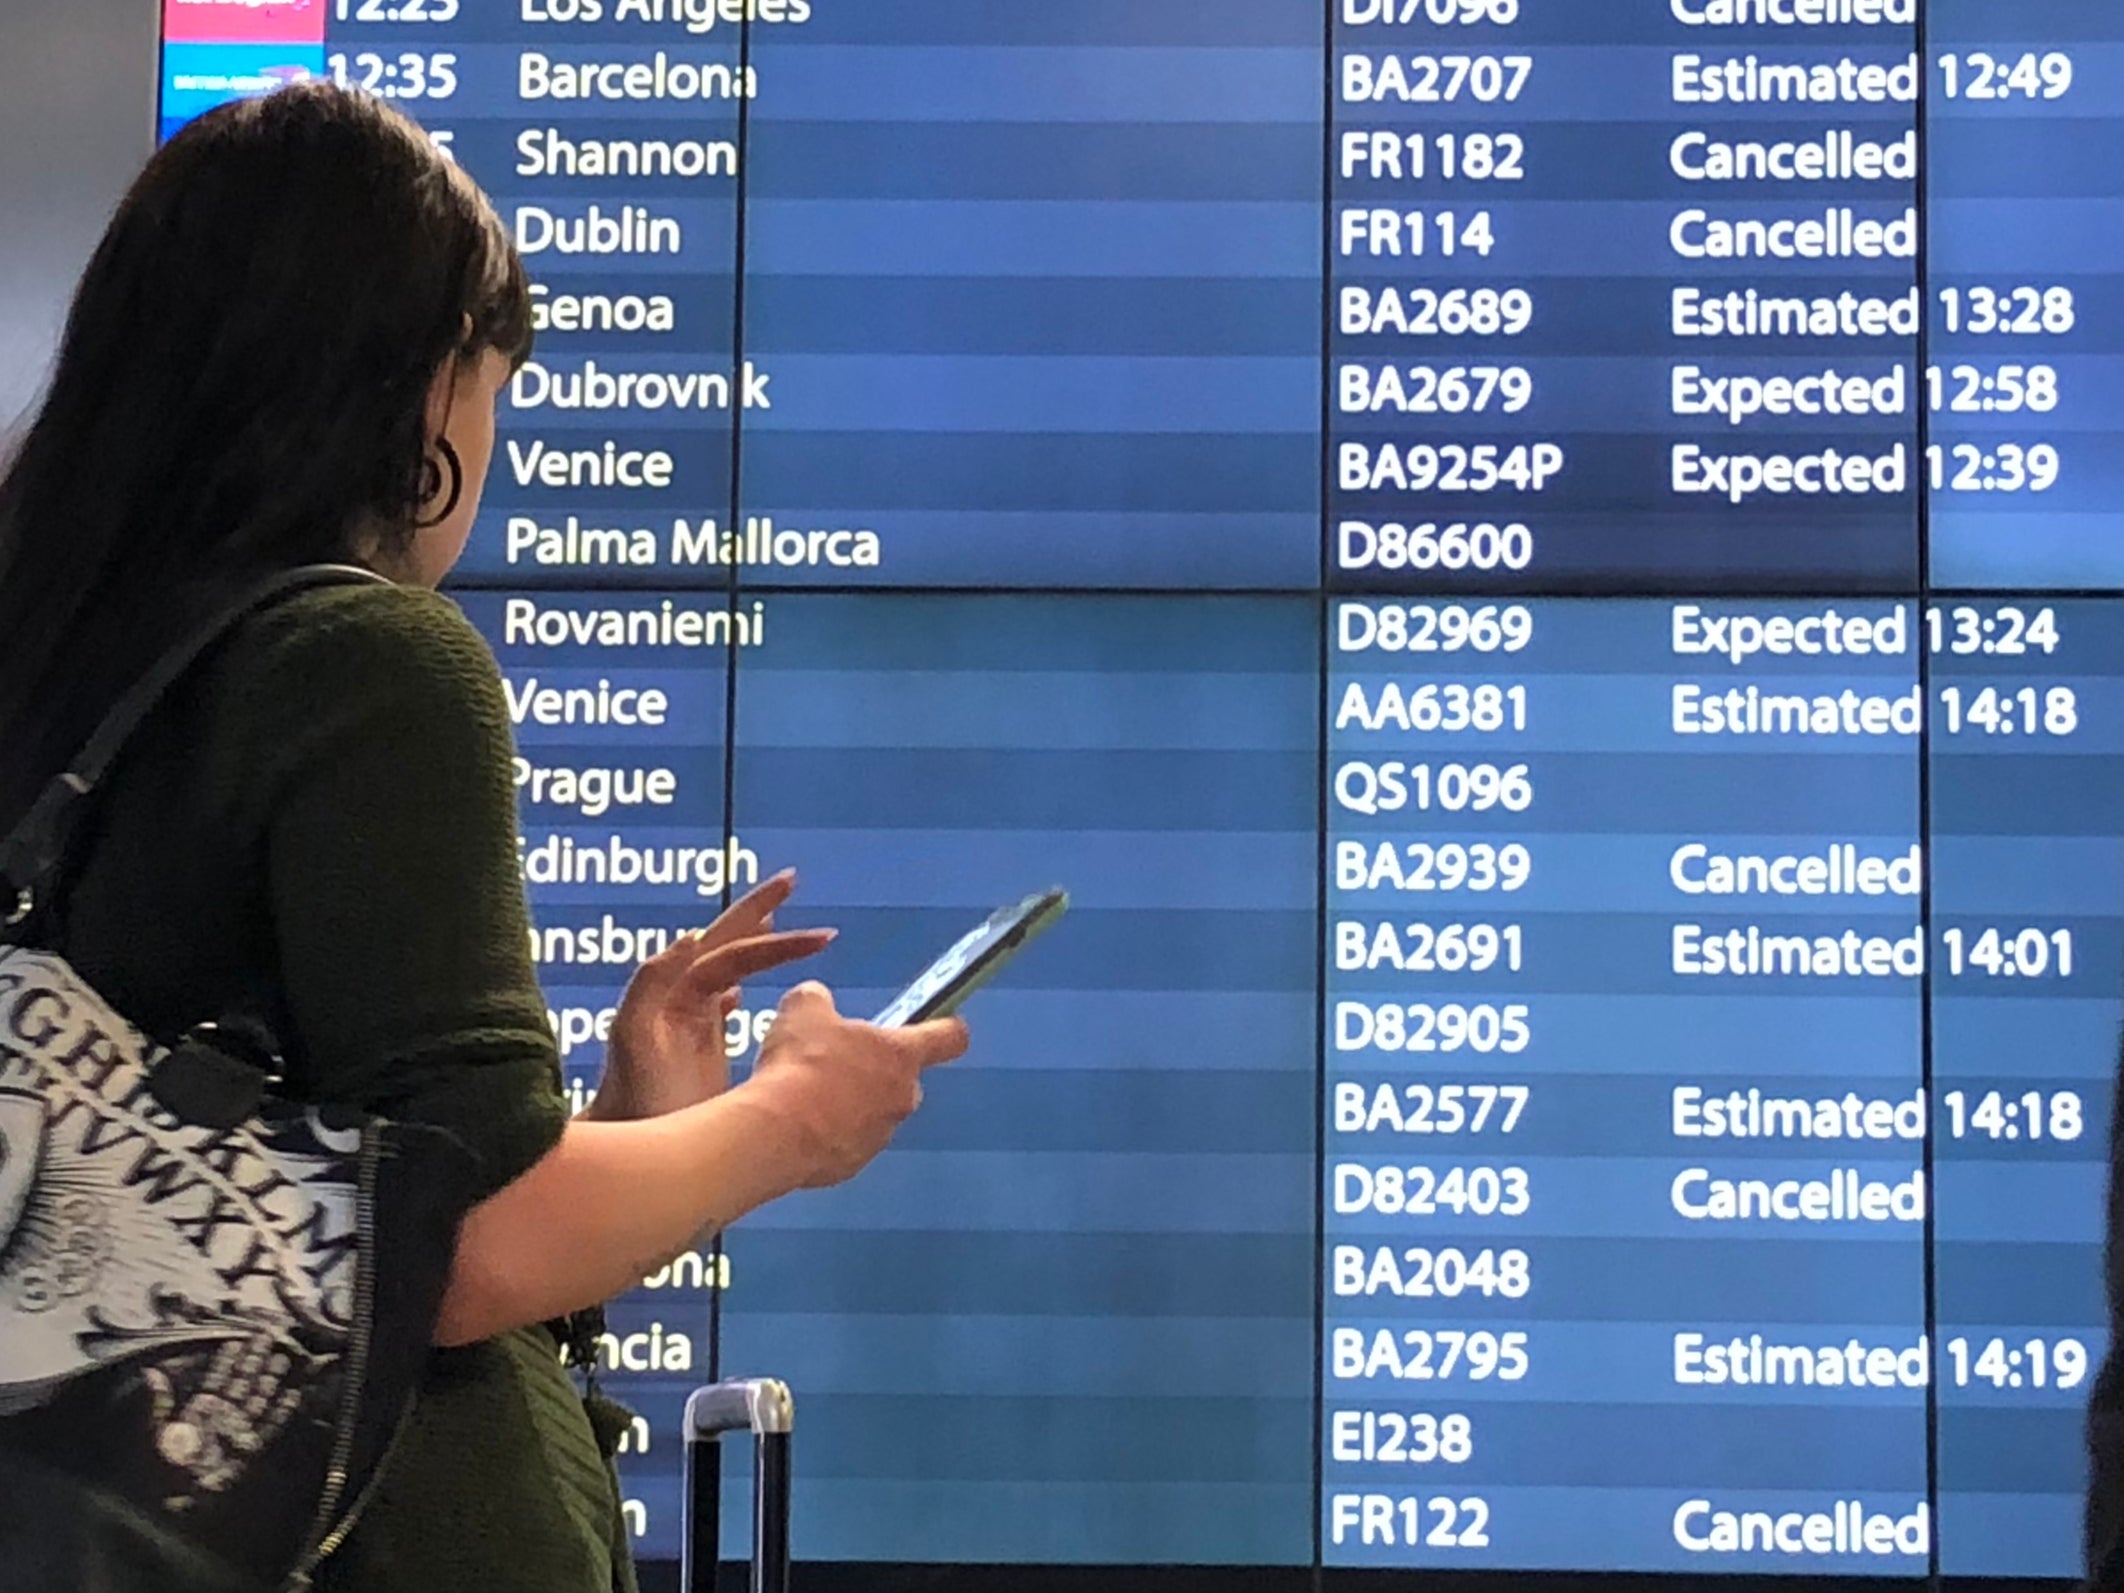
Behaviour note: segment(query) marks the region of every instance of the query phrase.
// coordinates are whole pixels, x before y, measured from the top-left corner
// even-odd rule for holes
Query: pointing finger
[[[758,935],[729,942],[697,954],[684,975],[687,985],[721,989],[772,969],[816,955],[832,943],[838,932],[831,929],[809,929]]]
[[[711,925],[691,930],[681,937],[680,943],[697,951],[705,945],[712,946],[751,936],[771,927],[775,912],[786,903],[794,889],[796,878],[794,870],[785,870],[760,884],[721,913]]]
[[[732,905],[718,920],[717,928],[727,927],[732,937],[754,932],[771,924],[774,913],[788,901],[795,887],[796,875],[794,869],[785,869],[761,883]]]

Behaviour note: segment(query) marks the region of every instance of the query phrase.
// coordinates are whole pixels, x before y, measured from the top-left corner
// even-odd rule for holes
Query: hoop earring
[[[438,437],[434,445],[443,460],[439,467],[432,457],[423,461],[423,485],[427,487],[422,502],[432,501],[444,489],[443,476],[445,467],[448,473],[447,494],[441,509],[430,518],[415,521],[415,530],[430,529],[448,520],[460,503],[465,483],[461,461],[456,451],[446,438]]]

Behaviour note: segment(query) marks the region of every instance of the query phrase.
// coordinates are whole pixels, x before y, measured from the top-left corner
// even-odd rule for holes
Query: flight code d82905
[[[1346,1000],[1335,1003],[1334,1044],[1339,1053],[1374,1050],[1396,1053],[1433,1053],[1520,1054],[1531,1045],[1531,1016],[1528,1004],[1454,1003],[1370,1003]]]

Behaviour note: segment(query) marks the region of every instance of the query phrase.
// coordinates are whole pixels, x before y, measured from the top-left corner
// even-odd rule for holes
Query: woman
[[[632,1584],[611,1466],[560,1363],[558,1322],[629,1288],[700,1234],[793,1189],[843,1181],[876,1155],[919,1099],[919,1072],[964,1048],[955,1022],[889,1033],[841,1018],[816,984],[787,998],[751,1079],[727,1090],[721,1036],[735,980],[816,951],[829,935],[771,933],[786,877],[641,969],[619,1011],[595,1111],[566,1122],[555,1045],[532,968],[516,854],[508,712],[493,655],[436,587],[465,547],[493,450],[497,395],[529,351],[530,299],[522,263],[487,202],[412,124],[370,98],[315,84],[211,112],[157,154],[117,212],[78,289],[48,394],[0,491],[0,830],[10,827],[130,681],[218,600],[276,568],[358,561],[390,581],[313,590],[250,619],[159,709],[102,792],[91,846],[64,896],[59,951],[134,1024],[163,1037],[225,1012],[262,1012],[287,1054],[291,1094],[450,1128],[480,1161],[482,1199],[462,1224],[433,1360],[410,1425],[356,1531],[318,1578],[326,1589],[597,1593]]]

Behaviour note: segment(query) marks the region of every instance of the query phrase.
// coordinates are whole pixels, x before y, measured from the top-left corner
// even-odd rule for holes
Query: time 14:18
[[[2077,693],[2069,686],[2038,687],[2031,685],[2015,690],[1988,686],[1969,693],[1959,686],[1942,686],[1938,692],[1947,734],[1958,735],[1971,730],[1991,735],[2070,736],[2078,730]]]
[[[1974,1097],[1958,1089],[1943,1095],[1950,1137],[1961,1139],[1977,1134],[1993,1139],[2021,1139],[2071,1142],[2080,1139],[2085,1131],[2084,1104],[2078,1092],[2029,1090],[2015,1097],[1995,1089]]]

